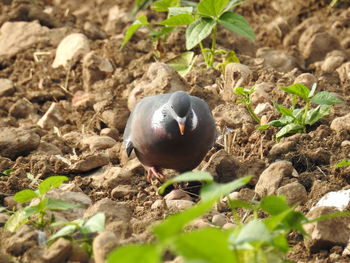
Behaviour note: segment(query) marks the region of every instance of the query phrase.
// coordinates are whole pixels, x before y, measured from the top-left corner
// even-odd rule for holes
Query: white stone
[[[350,189],[346,190],[343,190],[330,192],[324,195],[310,210],[311,211],[317,207],[335,207],[339,209],[340,211],[344,211],[345,209],[348,205],[350,201]]]

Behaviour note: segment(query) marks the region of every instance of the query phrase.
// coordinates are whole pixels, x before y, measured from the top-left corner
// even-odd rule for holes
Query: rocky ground
[[[257,35],[257,40],[253,42],[222,29],[217,37],[220,48],[235,50],[242,64],[231,65],[225,73],[205,68],[201,59],[197,60],[192,71],[183,78],[163,62],[186,50],[183,32],[173,33],[164,46],[165,50],[163,58],[156,59],[145,31],[139,31],[123,50],[119,49],[126,28],[133,20],[130,11],[133,1],[112,0],[45,0],[31,1],[1,0],[0,5],[0,170],[14,169],[10,176],[0,176],[0,205],[10,210],[15,206],[12,195],[33,185],[27,174],[42,179],[54,174],[67,175],[71,180],[56,193],[56,197],[83,205],[71,213],[57,214],[61,218],[67,220],[89,217],[98,212],[106,213],[106,231],[98,236],[94,241],[95,262],[102,262],[108,247],[133,242],[145,242],[151,239],[148,227],[169,214],[191,206],[197,201],[194,195],[176,190],[164,197],[157,195],[157,187],[146,181],[144,169],[136,159],[128,159],[122,146],[122,135],[128,116],[136,101],[146,96],[182,89],[206,100],[210,106],[216,121],[219,138],[215,146],[198,168],[208,171],[220,182],[225,182],[247,175],[254,177],[250,184],[234,194],[237,199],[248,200],[268,194],[286,194],[289,204],[298,204],[297,209],[312,217],[335,211],[334,207],[313,207],[327,192],[347,190],[350,178],[350,167],[333,168],[339,161],[350,157],[350,4],[347,0],[341,1],[332,9],[328,8],[329,1],[288,1],[278,0],[268,1],[248,0],[236,10],[248,19]],[[278,115],[272,106],[272,101],[288,106],[289,98],[279,87],[301,82],[310,87],[315,81],[319,89],[336,93],[344,102],[334,107],[330,115],[310,128],[307,133],[294,135],[278,142],[273,138],[277,130],[260,131],[244,107],[236,103],[231,88],[242,86],[257,88],[252,100],[258,114],[266,120],[277,119]],[[349,219],[345,217],[311,225],[307,229],[311,238],[305,241],[297,233],[290,236],[291,250],[288,256],[294,262],[350,262]],[[89,262],[87,255],[69,242],[62,239],[48,250],[38,244],[38,233],[27,225],[13,234],[0,229],[0,262],[9,262],[8,255],[21,262]],[[230,213],[217,209],[206,217],[195,222],[195,228],[214,224],[228,228],[233,221]],[[7,213],[0,213],[0,226],[4,225],[8,217]],[[176,175],[173,171],[165,171],[168,176]],[[347,210],[346,204],[337,208]]]

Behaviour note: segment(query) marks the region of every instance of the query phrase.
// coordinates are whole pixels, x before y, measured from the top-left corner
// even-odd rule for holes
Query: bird
[[[216,131],[215,122],[208,104],[203,100],[195,96],[192,96],[183,91],[175,91],[175,92],[146,97],[137,102],[129,117],[125,128],[123,137],[125,150],[129,158],[133,150],[141,163],[148,171],[147,178],[150,182],[153,177],[163,182],[164,178],[161,169],[172,169],[181,173],[190,171],[197,167],[214,144],[216,136]]]

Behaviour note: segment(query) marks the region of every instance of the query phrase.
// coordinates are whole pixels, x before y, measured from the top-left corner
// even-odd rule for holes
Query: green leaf
[[[256,242],[269,242],[273,239],[269,231],[265,225],[261,220],[252,220],[247,223],[247,224],[243,226],[237,236],[231,240],[234,245],[241,245],[245,243]]]
[[[76,225],[70,224],[65,226],[59,230],[48,239],[48,241],[51,241],[57,239],[61,237],[70,236],[78,229],[78,226]]]
[[[186,30],[186,49],[189,50],[193,48],[197,45],[211,33],[216,23],[213,19],[207,18],[200,18],[189,25]]]
[[[83,234],[88,234],[98,232],[103,232],[105,229],[105,214],[103,213],[97,213],[86,221],[86,222],[82,228],[81,231]]]
[[[331,105],[343,103],[343,101],[336,96],[336,94],[325,91],[323,91],[316,94],[316,95],[311,98],[311,101],[316,104],[325,105]]]
[[[126,32],[122,43],[120,49],[122,49],[128,42],[138,29],[143,26],[148,26],[149,24],[146,15],[140,15],[133,23],[133,24],[129,26]]]
[[[230,0],[203,0],[198,4],[197,8],[198,12],[201,16],[205,16],[209,17],[218,18],[221,14],[227,5],[229,1]]]
[[[343,160],[339,162],[333,167],[338,168],[339,168],[350,165],[350,160]]]
[[[309,98],[313,97],[315,93],[317,87],[317,83],[314,83],[312,86],[311,90],[309,94]]]
[[[221,15],[219,19],[219,23],[226,28],[238,34],[239,35],[246,37],[251,40],[255,40],[255,34],[253,30],[250,26],[249,24],[244,17],[236,13],[235,13],[228,11]]]
[[[214,180],[210,173],[206,172],[198,171],[194,171],[196,172],[187,172],[179,175],[170,179],[164,183],[162,185],[159,189],[158,192],[161,194],[163,194],[164,190],[169,186],[175,183],[181,182],[200,181],[210,183]]]
[[[290,86],[284,87],[280,87],[282,90],[291,94],[296,95],[299,97],[306,99],[308,99],[309,94],[310,92],[309,88],[302,84],[298,84],[298,83]]]
[[[134,263],[138,262],[147,263],[160,263],[161,255],[159,249],[155,245],[151,244],[144,244],[140,245],[136,244],[131,244],[118,248],[111,252],[107,259],[107,263]]]
[[[317,107],[308,111],[307,114],[306,118],[305,123],[309,125],[312,125],[324,117],[330,114],[331,106],[329,105],[318,105]]]
[[[303,126],[295,123],[290,123],[285,126],[276,134],[276,138],[279,139],[289,134],[298,133],[296,132],[301,132],[303,130]]]
[[[187,14],[192,15],[193,13],[193,7],[185,6],[187,7],[172,7],[168,8],[169,13],[168,14],[169,16],[173,16],[181,14]]]
[[[2,174],[9,176],[10,176],[13,171],[14,173],[14,169],[10,169],[12,168],[8,169],[7,169],[2,172]]]
[[[229,205],[231,209],[242,208],[253,210],[254,210],[254,205],[251,204],[247,202],[240,200],[229,200]]]
[[[283,127],[287,125],[288,123],[289,122],[285,122],[280,120],[274,120],[268,123],[268,125],[275,127]]]
[[[228,239],[231,231],[223,231],[219,229],[213,228],[204,228],[196,231],[185,233],[176,238],[173,244],[174,250],[186,260],[197,260],[202,262],[211,263],[229,263],[238,262],[237,259],[232,251],[229,246]]]
[[[242,87],[238,87],[234,89],[234,93],[237,95],[241,95],[243,96],[248,94],[248,93],[246,89]]]
[[[37,197],[38,197],[38,195],[35,191],[28,189],[27,189],[16,193],[14,196],[14,200],[19,203],[23,203],[28,202]]]
[[[290,209],[289,205],[287,203],[286,198],[287,197],[283,196],[270,195],[265,197],[260,201],[260,205],[261,209],[268,213],[272,215],[277,215],[285,211]]]
[[[82,207],[79,205],[75,204],[62,200],[60,200],[48,199],[48,202],[46,206],[46,209],[51,210],[67,210]]]
[[[158,12],[168,12],[168,8],[178,6],[180,1],[181,0],[161,0],[154,2],[150,8]]]
[[[193,16],[190,14],[179,14],[177,15],[171,16],[168,18],[158,23],[158,24],[162,25],[171,26],[178,26],[187,25],[191,24],[194,20]]]
[[[245,185],[251,180],[251,176],[246,176],[225,184],[221,184],[215,183],[208,184],[202,187],[201,190],[200,194],[201,198],[204,202],[210,200],[217,200],[223,196],[227,195],[237,189]]]
[[[187,75],[191,70],[196,60],[197,56],[194,56],[194,52],[188,51],[190,52],[184,52],[172,59],[167,61],[166,64],[168,65],[175,70],[183,77]]]
[[[281,113],[281,115],[285,116],[289,116],[293,118],[294,118],[293,111],[294,110],[285,107],[279,104],[275,103],[274,104],[273,102],[274,106],[279,113]]]
[[[35,207],[30,206],[20,210],[16,211],[15,213],[10,216],[5,225],[5,229],[11,232],[14,232],[19,228],[26,223],[28,218],[38,212],[37,208]]]
[[[47,193],[50,190],[54,188],[58,188],[63,182],[68,181],[68,177],[64,176],[52,176],[50,177],[49,177],[44,180],[39,184],[38,189],[41,195],[43,195]]]
[[[258,130],[265,130],[269,128],[271,126],[268,124],[264,124],[266,125],[260,125],[258,128]]]
[[[327,220],[334,218],[346,216],[348,216],[350,215],[350,211],[345,211],[341,212],[336,212],[324,215],[321,216],[310,220],[307,220],[307,223],[311,223]]]
[[[283,233],[281,234],[273,237],[272,243],[273,245],[274,246],[278,248],[285,253],[290,249],[289,244],[287,240],[287,238],[285,234]]]
[[[264,219],[263,220],[263,221],[268,229],[271,231],[275,230],[277,227],[281,225],[288,215],[293,212],[292,208],[290,208],[280,213],[273,216],[270,216]]]

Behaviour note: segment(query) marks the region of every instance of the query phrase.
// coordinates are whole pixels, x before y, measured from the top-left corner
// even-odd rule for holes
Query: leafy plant
[[[0,172],[0,175],[3,176],[10,176],[11,174],[14,170],[12,169],[7,169],[2,172]]]
[[[188,232],[184,232],[184,227],[196,218],[200,217],[212,209],[213,205],[222,197],[247,183],[251,177],[245,177],[226,184],[215,183],[211,175],[204,172],[192,172],[183,174],[168,181],[160,188],[159,192],[163,192],[165,188],[171,184],[183,181],[202,181],[206,183],[202,188],[200,193],[201,201],[196,205],[180,213],[170,216],[153,228],[153,234],[157,237],[156,242],[148,244],[134,244],[121,247],[113,251],[108,258],[107,263],[130,263],[135,262],[160,263],[165,251],[170,250],[173,254],[181,256],[187,262],[223,263],[274,262],[287,262],[284,257],[289,248],[286,236],[294,229],[305,235],[302,225],[309,223],[334,217],[349,214],[348,212],[342,212],[311,220],[307,219],[301,212],[297,212],[287,204],[285,196],[267,196],[259,202],[251,203],[234,200],[228,202],[234,213],[237,209],[245,209],[253,213],[247,223],[239,218],[236,212],[235,216],[237,226],[233,229],[224,230],[213,227],[205,228]],[[269,216],[262,219],[258,219],[258,213],[265,212]]]
[[[57,200],[51,199],[46,196],[48,191],[52,189],[57,188],[64,182],[69,179],[65,176],[51,176],[42,181],[38,186],[38,189],[34,190],[30,189],[26,189],[16,193],[14,197],[14,200],[19,203],[25,203],[36,200],[35,204],[29,205],[23,208],[18,209],[15,213],[13,213],[6,223],[4,228],[12,232],[16,231],[19,227],[27,223],[31,224],[40,229],[43,229],[53,221],[53,218],[49,217],[47,213],[48,211],[59,210],[66,210],[76,208],[80,206],[61,200]]]
[[[306,132],[306,127],[314,124],[324,117],[330,114],[330,110],[332,105],[344,102],[338,98],[335,94],[326,91],[322,91],[316,94],[315,93],[317,85],[315,83],[312,87],[311,92],[309,88],[302,84],[294,84],[290,86],[279,88],[286,92],[293,95],[292,102],[292,106],[288,108],[274,102],[275,109],[283,116],[280,119],[269,122],[268,124],[260,127],[260,129],[265,129],[272,126],[281,128],[276,135],[276,139],[279,140],[285,136],[296,133]],[[304,103],[305,107],[298,108],[296,107],[299,100]],[[317,104],[318,106],[312,109],[312,104]]]
[[[239,87],[234,90],[234,93],[239,96],[236,101],[244,105],[251,116],[259,125],[261,122],[260,118],[255,114],[252,106],[251,97],[255,90],[255,88],[247,89],[240,87]]]
[[[92,247],[93,235],[94,233],[103,232],[105,228],[105,213],[98,213],[86,220],[82,219],[78,219],[70,222],[55,222],[51,224],[52,227],[63,226],[63,227],[50,237],[47,242],[52,243],[58,238],[62,237],[77,243],[83,247],[91,256],[92,252]]]
[[[338,168],[344,167],[350,165],[350,160],[343,160],[339,162],[333,167]]]

